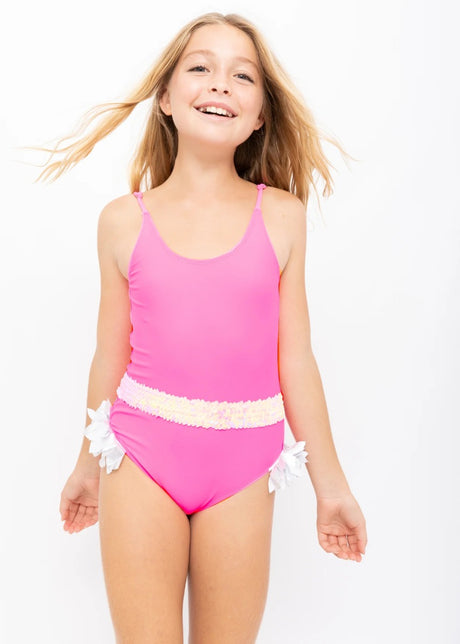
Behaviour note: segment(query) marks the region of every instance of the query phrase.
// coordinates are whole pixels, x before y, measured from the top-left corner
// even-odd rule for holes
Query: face
[[[196,30],[192,35],[175,68],[166,90],[160,100],[160,106],[165,114],[171,115],[182,141],[188,139],[210,144],[214,143],[234,148],[249,138],[253,131],[260,128],[264,122],[261,112],[264,96],[262,71],[259,64],[255,47],[249,36],[235,27],[227,25],[206,25]],[[233,117],[202,113],[197,107],[208,103],[220,104],[235,115]],[[195,50],[208,50],[199,53]]]

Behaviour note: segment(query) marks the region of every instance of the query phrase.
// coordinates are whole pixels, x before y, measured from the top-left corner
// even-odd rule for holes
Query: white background
[[[46,0],[39,3],[10,2],[1,40],[3,70],[2,139],[3,214],[1,236],[2,407],[1,640],[13,644],[27,642],[103,644],[114,641],[100,562],[98,525],[70,536],[63,530],[58,511],[60,493],[80,449],[84,423],[89,366],[94,351],[99,289],[96,237],[97,216],[108,201],[128,192],[127,165],[142,129],[147,106],[140,106],[120,128],[96,146],[91,155],[53,184],[34,183],[48,155],[15,149],[19,146],[49,144],[70,133],[80,116],[93,105],[124,97],[144,75],[155,57],[183,24],[207,11],[239,12],[258,26],[315,113],[318,124],[337,138],[358,161],[345,163],[329,144],[324,148],[334,166],[335,195],[322,202],[322,219],[314,195],[310,201],[306,269],[313,347],[322,377],[337,451],[348,481],[366,516],[369,542],[362,563],[344,561],[324,552],[317,543],[315,496],[308,476],[276,496],[270,588],[257,644],[433,644],[453,644],[460,641],[459,606],[458,400],[459,370],[459,149],[458,16],[456,2],[414,0],[291,2],[205,2],[165,4],[133,0],[127,4],[82,1],[72,6]],[[187,636],[187,602],[183,605]]]

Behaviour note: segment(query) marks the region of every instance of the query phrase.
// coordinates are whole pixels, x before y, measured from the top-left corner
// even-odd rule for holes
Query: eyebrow
[[[208,49],[198,49],[188,53],[184,58],[183,60],[184,60],[193,55],[201,53],[202,54],[209,55],[212,57],[216,56],[215,55],[213,51]],[[242,61],[250,64],[258,71],[259,69],[255,62],[250,59],[246,57],[242,56],[236,56],[235,55],[234,60]]]

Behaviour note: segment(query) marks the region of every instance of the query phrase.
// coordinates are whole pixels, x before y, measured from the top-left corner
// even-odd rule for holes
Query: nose
[[[229,95],[230,92],[228,88],[224,85],[220,85],[214,84],[211,89],[211,92],[217,92]],[[223,87],[225,89],[220,89]]]
[[[210,84],[210,91],[213,92],[218,92],[223,93],[227,95],[230,94],[230,90],[227,81],[224,79],[221,80],[217,79],[213,79]]]

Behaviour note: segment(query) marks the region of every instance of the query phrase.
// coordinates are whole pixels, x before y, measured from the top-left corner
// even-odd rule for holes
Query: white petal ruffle
[[[269,479],[269,492],[286,488],[289,485],[297,478],[301,477],[305,469],[304,465],[307,461],[307,453],[304,449],[305,445],[305,441],[299,441],[289,446],[284,442],[283,450],[277,460],[269,469],[271,473]]]
[[[109,424],[109,417],[111,406],[111,400],[107,399],[102,402],[97,410],[87,408],[88,414],[92,421],[84,431],[84,435],[91,441],[89,449],[89,452],[95,456],[101,455],[99,462],[101,469],[106,465],[107,474],[118,468],[125,453],[125,451],[116,438]]]

